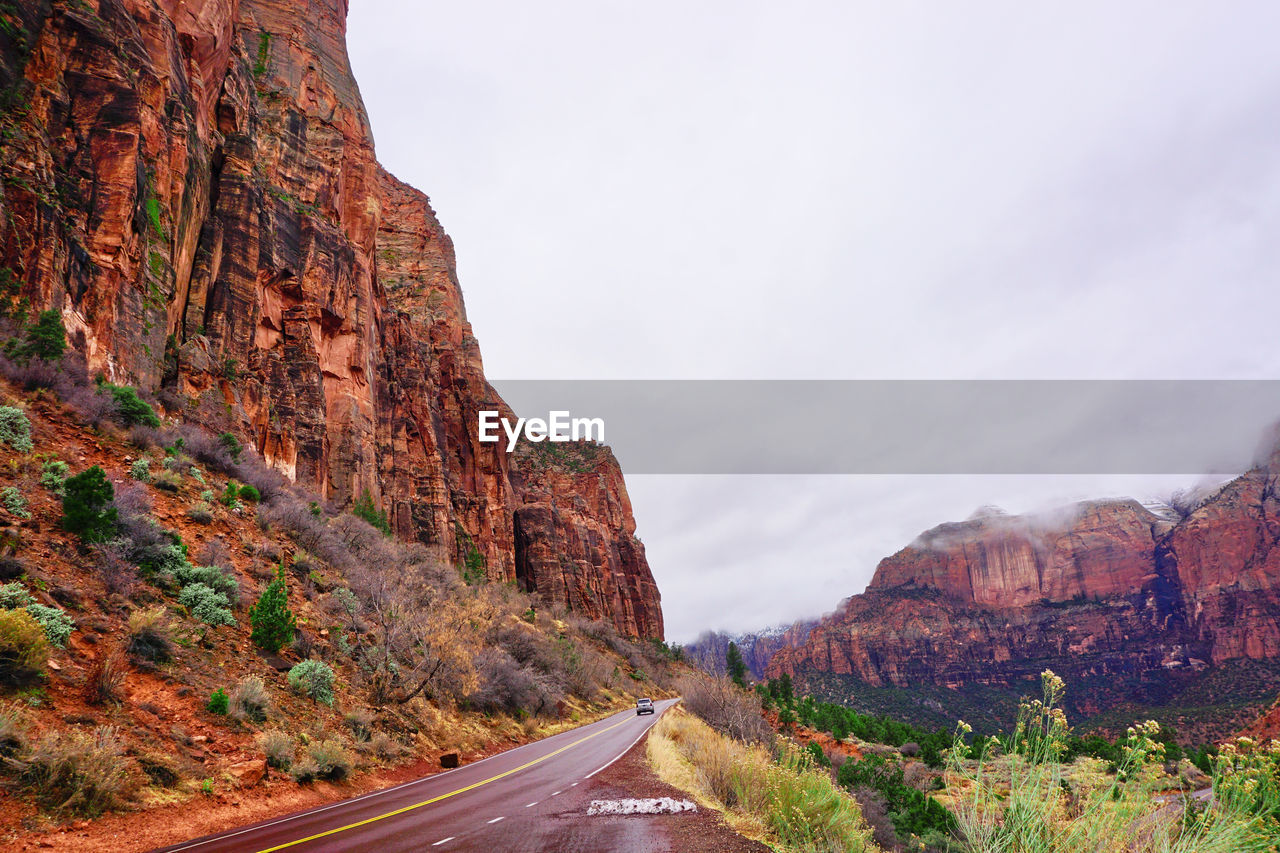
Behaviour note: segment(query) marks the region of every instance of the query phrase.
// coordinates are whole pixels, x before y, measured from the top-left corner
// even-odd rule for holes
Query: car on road
[[[640,698],[636,704],[636,711],[637,715],[647,714],[645,713],[651,714],[656,713],[652,699],[648,698]]]

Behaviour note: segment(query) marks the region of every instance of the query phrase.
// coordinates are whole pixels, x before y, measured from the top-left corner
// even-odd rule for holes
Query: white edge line
[[[638,737],[634,740],[620,753],[608,762],[585,776],[584,779],[588,779],[607,768],[621,758],[634,747],[639,740],[646,736],[660,715],[655,715],[654,722],[644,729]]]
[[[556,791],[552,793],[551,796],[556,796],[563,792],[561,791]]]
[[[538,805],[538,801],[534,801],[523,807],[525,808],[529,808]]]
[[[432,846],[439,846],[448,842],[455,839],[454,835],[433,843]]]
[[[501,752],[462,766],[352,798],[281,818],[269,823],[250,826],[229,834],[220,834],[204,840],[190,842],[176,847],[169,848],[170,853],[178,853],[208,844],[227,840],[249,832],[270,828],[289,821],[307,817],[375,797],[391,793],[411,786],[429,782],[458,771],[475,767],[490,760],[509,755],[523,749],[545,743],[553,738],[573,732],[581,732],[594,726],[607,722],[624,713],[632,713],[628,711],[623,711],[597,721],[591,724],[544,738]]]
[[[506,816],[500,816],[486,822],[488,824],[493,824],[503,820]]]

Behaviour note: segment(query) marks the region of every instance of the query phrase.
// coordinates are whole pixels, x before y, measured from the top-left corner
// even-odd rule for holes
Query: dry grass
[[[776,760],[762,745],[748,745],[718,733],[698,718],[677,708],[665,714],[650,734],[647,746],[649,761],[662,780],[691,793],[703,805],[723,811],[733,830],[764,842],[780,851],[877,851],[855,801],[834,785],[828,773],[808,767],[797,752],[785,749]]]

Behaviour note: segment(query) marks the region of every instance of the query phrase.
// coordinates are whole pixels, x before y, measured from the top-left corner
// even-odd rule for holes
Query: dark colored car
[[[642,698],[637,701],[636,708],[637,715],[646,714],[646,713],[651,714],[655,713],[654,705],[652,700],[648,698]]]

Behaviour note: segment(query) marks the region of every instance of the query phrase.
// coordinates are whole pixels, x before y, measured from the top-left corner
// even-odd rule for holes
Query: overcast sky
[[[349,49],[384,165],[427,193],[455,243],[467,307],[491,378],[1280,378],[1274,319],[1280,304],[1280,56],[1280,5],[1184,3],[963,3],[409,3],[361,0],[349,12]],[[1191,478],[899,477],[632,477],[627,478],[640,532],[663,596],[669,637],[683,642],[709,626],[744,630],[824,612],[865,586],[878,561],[933,524],[965,517],[980,503],[1024,511],[1090,495],[1158,495]]]

